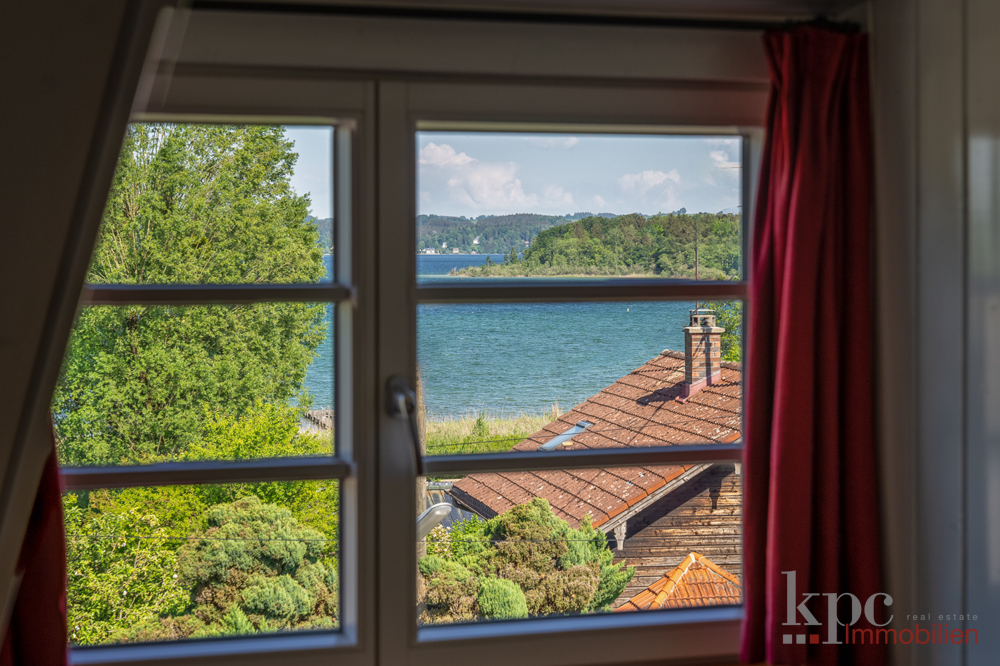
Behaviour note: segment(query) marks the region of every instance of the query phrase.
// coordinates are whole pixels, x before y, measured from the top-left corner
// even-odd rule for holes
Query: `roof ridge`
[[[707,567],[717,574],[726,579],[726,580],[742,589],[741,581],[732,574],[724,570],[718,565],[706,557],[696,553],[692,553],[692,555],[696,555],[699,562]]]
[[[698,563],[703,565],[736,587],[742,593],[742,586],[738,578],[722,569],[715,563],[702,554],[692,551],[675,567],[670,570],[662,577],[632,597],[615,611],[621,611],[662,608],[677,588],[681,584],[693,565]],[[644,595],[651,595],[650,603],[641,605],[638,599]],[[657,585],[664,580],[663,586],[658,592],[654,591],[653,587]]]

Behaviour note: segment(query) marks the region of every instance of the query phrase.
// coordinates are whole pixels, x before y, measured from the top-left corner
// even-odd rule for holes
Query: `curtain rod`
[[[438,8],[427,8],[387,6],[323,5],[299,3],[211,0],[195,0],[189,5],[192,10],[355,16],[398,18],[514,22],[547,24],[685,28],[690,29],[739,30],[751,31],[785,30],[800,26],[813,26],[841,32],[859,32],[861,27],[858,23],[833,21],[821,16],[807,20],[766,21],[759,20],[688,18],[628,15],[578,14],[547,12],[488,11]]]

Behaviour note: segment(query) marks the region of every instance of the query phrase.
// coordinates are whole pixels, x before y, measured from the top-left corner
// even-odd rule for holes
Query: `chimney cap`
[[[703,308],[689,310],[690,318],[690,327],[703,327],[716,328],[716,315],[715,310]]]

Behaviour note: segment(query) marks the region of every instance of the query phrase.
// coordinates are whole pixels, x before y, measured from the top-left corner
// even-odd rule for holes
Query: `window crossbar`
[[[316,456],[312,457],[295,457],[232,461],[191,461],[160,463],[146,465],[103,467],[62,467],[60,471],[65,491],[76,491],[110,488],[140,487],[218,483],[255,483],[260,482],[341,479],[353,476],[353,464],[337,456]]]
[[[648,465],[717,463],[722,462],[742,462],[743,443],[728,444],[697,444],[660,447],[609,448],[565,451],[520,451],[487,454],[430,456],[423,459],[425,472],[428,476],[459,476],[467,474],[617,467],[631,467]]]
[[[619,278],[614,279],[587,281],[539,280],[521,279],[514,281],[491,281],[489,285],[449,284],[420,285],[416,287],[417,300],[421,303],[583,302],[635,300],[661,301],[682,300],[742,300],[747,298],[748,291],[747,282],[729,281],[699,281],[662,279]]]
[[[329,284],[219,285],[85,285],[80,303],[85,306],[108,305],[181,305],[236,304],[264,302],[341,302],[353,299],[352,288],[336,283]]]

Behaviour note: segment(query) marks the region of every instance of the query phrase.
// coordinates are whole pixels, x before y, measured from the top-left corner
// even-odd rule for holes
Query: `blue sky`
[[[669,212],[684,208],[689,212],[737,211],[740,203],[740,139],[720,137],[421,132],[417,134],[418,213],[473,217],[481,215],[535,212],[564,215],[576,212],[645,213]],[[332,216],[331,186],[332,130],[328,127],[287,127],[299,156],[291,184],[299,194],[310,194],[313,214],[320,218]]]
[[[295,143],[295,150],[300,156],[295,166],[291,182],[293,189],[299,194],[309,194],[311,201],[311,214],[319,218],[332,218],[332,152],[333,130],[330,126],[286,126],[286,136]]]
[[[429,213],[469,217],[490,214],[528,212],[567,214],[581,211],[650,214],[685,209],[689,212],[716,212],[740,205],[740,144],[738,138],[658,136],[420,132],[417,136],[418,162],[418,214]]]

